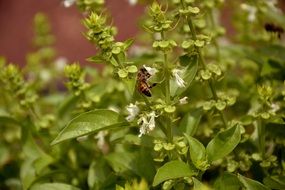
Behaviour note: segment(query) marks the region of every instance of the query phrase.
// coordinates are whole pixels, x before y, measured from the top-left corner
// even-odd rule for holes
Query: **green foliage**
[[[185,177],[190,177],[194,175],[196,173],[188,165],[180,161],[173,161],[166,163],[166,164],[159,168],[154,178],[153,182],[153,186],[156,186],[162,182],[167,180]]]
[[[88,61],[98,64],[105,64],[100,73],[94,68],[74,62],[70,64],[66,59],[57,57],[53,45],[55,40],[47,17],[42,13],[35,14],[34,23],[34,51],[27,54],[27,63],[22,69],[0,57],[0,189],[86,189],[99,190],[103,189],[130,190],[167,189],[181,190],[188,189],[202,190],[211,189],[284,189],[285,164],[284,149],[285,72],[283,32],[265,30],[264,25],[269,23],[284,30],[284,15],[273,1],[262,0],[255,2],[212,0],[203,0],[141,1],[147,8],[146,16],[141,21],[146,32],[136,38],[137,44],[133,45],[134,40],[116,41],[117,30],[104,7],[104,0],[65,0],[64,5],[69,6],[75,3],[84,16],[83,23],[86,28],[85,37],[97,48],[96,55],[89,55]],[[228,6],[236,18],[233,22],[236,32],[233,37],[225,36],[226,30],[218,24],[223,3]]]

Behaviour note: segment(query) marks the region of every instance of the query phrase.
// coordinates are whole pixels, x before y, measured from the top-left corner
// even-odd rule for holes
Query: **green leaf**
[[[212,74],[208,69],[204,70],[201,70],[200,73],[203,80],[207,80],[211,78]]]
[[[36,174],[35,170],[33,166],[33,160],[31,159],[26,159],[25,161],[21,163],[20,176],[21,182],[22,184],[22,188],[25,190],[29,189],[32,184],[36,178]]]
[[[223,189],[232,190],[240,190],[241,186],[241,185],[238,179],[235,175],[228,172],[225,172],[216,180],[214,185],[214,189],[219,190],[225,190]]]
[[[135,154],[134,153],[126,152],[115,152],[107,155],[105,157],[109,164],[113,169],[116,173],[122,173],[133,170],[132,169],[132,161],[134,160],[135,156]]]
[[[31,187],[30,190],[81,190],[78,188],[67,184],[61,183],[45,183],[41,184],[36,184]]]
[[[110,61],[111,64],[116,67],[118,66],[118,63],[116,59],[112,56],[109,61]]]
[[[20,127],[20,123],[12,117],[8,116],[0,116],[0,122],[1,126],[2,126],[6,124],[11,125],[9,124],[15,125],[19,125]]]
[[[208,157],[210,163],[216,160],[220,159],[224,157],[234,150],[235,147],[239,144],[241,137],[240,128],[237,126],[235,126],[218,133],[209,143],[207,146],[206,150]]]
[[[128,72],[124,69],[120,69],[118,72],[118,74],[120,78],[124,78],[128,76]]]
[[[176,108],[177,107],[169,105],[164,108],[165,112],[170,113],[171,113],[175,112]]]
[[[247,178],[239,174],[238,173],[238,178],[245,188],[249,190],[270,190],[270,189],[259,182],[251,179],[249,178]]]
[[[53,156],[52,158],[51,156],[47,154],[43,154],[42,156],[35,160],[33,164],[35,169],[36,173],[39,174],[42,172],[45,167],[54,162]]]
[[[98,158],[100,159],[93,160],[93,161],[90,166],[88,172],[88,176],[87,180],[89,188],[90,189],[104,189],[110,184],[114,183],[115,178],[115,174],[112,171],[107,162],[104,158]]]
[[[263,180],[264,184],[272,189],[282,190],[285,189],[285,176],[268,176]]]
[[[215,107],[220,111],[225,109],[227,105],[225,101],[219,100],[215,103]]]
[[[125,124],[127,124],[126,123],[119,119],[119,114],[115,112],[110,110],[106,110],[102,109],[103,110],[97,110],[88,112],[81,114],[70,121],[70,122],[59,134],[53,141],[50,145],[54,145],[63,141],[70,139],[75,138],[99,131],[113,128],[121,126]]]
[[[185,114],[180,123],[179,126],[180,132],[181,130],[184,134],[185,133],[190,136],[194,136],[196,132],[202,116],[202,111],[201,109],[197,109],[189,112]]]
[[[129,66],[127,67],[127,71],[131,73],[136,73],[138,70],[136,66],[134,65]]]
[[[210,188],[209,187],[205,185],[201,182],[195,178],[193,176],[192,180],[193,179],[194,186],[193,190],[210,190]]]
[[[151,151],[148,150],[150,149],[143,148],[135,154],[135,158],[132,162],[132,168],[135,173],[142,178],[146,179],[147,181],[152,182],[153,179],[155,175],[156,170],[155,169],[155,164],[153,160],[153,155],[152,157]]]
[[[156,186],[164,181],[168,180],[173,179],[184,177],[190,177],[196,174],[195,173],[186,163],[176,160],[176,161],[172,161],[167,163],[158,169],[158,170],[154,178],[153,185],[154,186]]]
[[[4,168],[3,166],[9,162],[11,158],[10,151],[9,153],[9,148],[4,145],[4,143],[1,143],[0,146],[0,168]]]
[[[38,160],[42,157],[44,157],[48,156],[38,145],[33,138],[30,133],[28,133],[24,144],[22,153],[23,153],[25,159],[21,165],[20,174],[20,176],[22,184],[24,190],[29,189],[36,179],[36,172],[38,172],[46,166],[52,162],[49,160],[42,161]]]
[[[101,64],[105,62],[105,59],[100,55],[94,55],[96,56],[92,56],[88,58],[87,57],[87,61],[92,62],[99,64]]]
[[[188,141],[189,145],[190,157],[193,162],[193,163],[195,166],[197,168],[203,171],[205,171],[209,166],[207,159],[206,149],[205,148],[203,144],[196,139],[186,134],[184,134]]]
[[[187,66],[191,63],[191,57],[187,54],[184,55],[179,57],[179,62],[181,65],[186,67]]]
[[[159,42],[159,46],[162,48],[165,48],[169,46],[170,42],[167,40],[163,40]]]
[[[195,46],[199,47],[203,47],[205,43],[206,42],[199,40],[197,40],[194,42]]]
[[[121,52],[121,48],[117,46],[116,46],[112,48],[112,53],[115,54],[119,54]]]
[[[186,40],[182,42],[181,46],[183,49],[187,49],[193,46],[194,45],[194,41],[192,40]],[[186,55],[187,57],[189,56],[187,55]]]
[[[134,40],[135,39],[129,39],[123,42],[124,44],[124,49],[126,50],[127,49],[133,44]]]
[[[73,109],[76,105],[76,103],[81,99],[79,98],[81,97],[77,96],[71,95],[73,96],[69,96],[65,98],[61,104],[59,104],[59,108],[57,112],[59,118],[63,118],[66,114],[67,116],[69,112],[70,113],[71,109],[72,111]]]
[[[189,11],[194,14],[197,14],[201,11],[200,10],[198,7],[194,7],[188,6]]]

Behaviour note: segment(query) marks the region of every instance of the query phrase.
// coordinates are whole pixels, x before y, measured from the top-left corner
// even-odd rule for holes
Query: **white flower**
[[[241,9],[248,12],[248,21],[250,22],[254,22],[256,20],[256,16],[257,8],[253,6],[243,3],[241,5]]]
[[[129,51],[130,55],[137,56],[141,56],[145,54],[150,54],[151,52],[149,48],[142,46],[137,45],[133,45],[131,46]]]
[[[109,149],[108,143],[106,142],[106,138],[104,138],[108,135],[108,131],[101,131],[95,136],[94,137],[96,140],[97,138],[97,146],[103,153],[104,154],[108,153]]]
[[[136,5],[138,1],[139,0],[128,0],[129,4],[132,6]]]
[[[146,134],[148,130],[147,129],[148,122],[146,118],[147,117],[143,117],[138,120],[138,124],[142,125],[141,126],[139,132],[140,132],[139,137],[140,137],[145,134]]]
[[[142,126],[140,128],[140,132],[139,137],[140,137],[145,134],[149,133],[150,131],[154,130],[155,126],[155,117],[157,117],[157,116],[153,110],[152,112],[142,117],[138,120],[138,124]]]
[[[276,112],[280,109],[280,106],[278,104],[274,103],[270,105],[271,109],[271,112],[275,113]]]
[[[105,142],[105,137],[107,134],[107,132],[105,131],[100,131],[94,138],[98,140],[97,143],[97,145],[100,149],[104,146]]]
[[[150,119],[148,123],[148,125],[149,131],[150,131],[154,130],[155,126],[155,118],[156,116],[154,111],[153,111],[148,115],[150,118]]]
[[[188,97],[186,96],[184,97],[179,100],[179,104],[183,105],[188,103],[188,99],[187,101]]]
[[[173,68],[172,73],[175,78],[175,80],[178,86],[181,87],[185,87],[186,82],[181,78],[181,75],[183,75],[183,71],[178,69],[174,69]]]
[[[269,8],[276,12],[279,12],[281,10],[276,7],[278,5],[278,1],[276,0],[266,0],[265,2]]]
[[[128,120],[129,122],[134,120],[134,119],[138,114],[140,110],[139,109],[137,105],[131,103],[131,104],[126,107],[128,108],[126,108],[129,113],[127,117],[126,118],[127,122]]]
[[[64,57],[60,57],[56,59],[54,63],[55,67],[56,70],[59,71],[63,71],[65,67],[67,64],[68,60]]]
[[[155,75],[158,71],[156,68],[148,67],[144,65],[143,66],[151,76]]]
[[[64,7],[66,7],[67,8],[72,6],[76,1],[77,0],[64,0],[63,3]]]
[[[40,78],[45,82],[47,82],[51,80],[52,79],[52,75],[50,71],[45,69],[44,69],[40,71]]]

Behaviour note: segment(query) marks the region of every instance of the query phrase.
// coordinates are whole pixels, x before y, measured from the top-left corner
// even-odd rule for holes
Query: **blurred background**
[[[47,15],[51,24],[52,32],[55,36],[56,40],[55,47],[57,51],[57,56],[62,56],[71,61],[78,61],[81,63],[86,63],[86,58],[94,54],[95,48],[85,38],[83,34],[85,29],[81,21],[83,17],[74,5],[65,9],[61,0],[9,0],[0,0],[0,56],[6,57],[8,61],[21,65],[25,64],[25,57],[27,53],[32,51],[33,47],[32,41],[33,33],[33,17],[38,12],[42,12]],[[138,18],[144,12],[144,7],[140,5],[131,6],[127,0],[107,0],[106,2],[108,10],[112,15],[114,24],[119,28],[119,32],[117,36],[118,41],[134,36],[138,30]]]
[[[6,57],[8,61],[21,65],[25,64],[25,56],[27,53],[32,51],[33,23],[33,17],[38,12],[46,13],[51,23],[52,31],[56,38],[56,42],[55,47],[57,51],[57,56],[61,56],[65,57],[70,61],[78,61],[83,64],[86,63],[86,58],[94,54],[95,48],[84,38],[83,33],[85,30],[81,22],[83,17],[79,12],[75,5],[65,9],[61,0],[27,0],[23,1],[19,0],[0,0],[0,56]],[[133,37],[139,30],[138,21],[139,17],[144,11],[144,7],[141,5],[130,5],[128,0],[106,0],[107,8],[113,18],[114,25],[118,27],[119,31],[117,36],[117,40],[122,40]],[[227,35],[232,34],[234,31],[231,25],[231,8],[225,6],[222,15],[222,23],[227,29]],[[285,4],[285,0],[280,0],[279,3],[284,11]]]

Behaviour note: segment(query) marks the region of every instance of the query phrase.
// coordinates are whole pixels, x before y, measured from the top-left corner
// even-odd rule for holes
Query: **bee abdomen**
[[[143,89],[142,92],[143,94],[149,97],[151,97],[151,93],[149,89]]]

